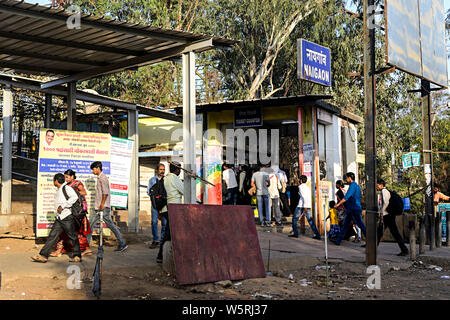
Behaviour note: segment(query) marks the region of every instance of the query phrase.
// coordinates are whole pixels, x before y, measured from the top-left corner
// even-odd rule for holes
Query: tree
[[[197,31],[196,26],[207,25],[207,15],[210,4],[208,0],[170,0],[164,1],[156,0],[74,0],[74,4],[80,6],[83,13],[133,23],[145,24],[161,28],[188,31]],[[182,104],[181,83],[181,65],[172,61],[168,61],[153,65],[142,67],[134,71],[127,71],[82,82],[82,87],[93,89],[102,94],[134,102],[149,107],[170,107]]]

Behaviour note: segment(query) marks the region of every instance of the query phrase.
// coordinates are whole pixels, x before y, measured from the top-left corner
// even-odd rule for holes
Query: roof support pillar
[[[138,129],[138,112],[135,110],[128,110],[127,125],[128,135],[128,139],[134,140],[133,154],[132,159],[130,178],[129,190],[128,197],[128,232],[139,232],[139,152]]]
[[[45,128],[50,128],[51,124],[51,117],[52,101],[52,97],[54,97],[50,94],[45,94]]]
[[[183,71],[183,151],[183,163],[186,170],[196,172],[196,108],[195,75],[195,53],[191,51],[182,55]],[[184,204],[196,204],[196,180],[184,173]]]
[[[69,82],[68,85],[67,109],[67,130],[70,131],[76,131],[77,124],[76,121],[76,91],[77,93],[76,86],[76,82]]]
[[[2,174],[1,183],[2,187],[1,192],[1,214],[11,214],[12,204],[11,200],[12,188],[12,127],[13,105],[13,98],[11,86],[6,86],[3,90],[3,112],[2,116],[3,120],[3,137],[2,160]]]

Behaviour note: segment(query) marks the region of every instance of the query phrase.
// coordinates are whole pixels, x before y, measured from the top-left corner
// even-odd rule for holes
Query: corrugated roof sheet
[[[81,29],[69,29],[65,23],[73,13],[62,9],[56,9],[14,0],[0,0],[0,69],[4,70],[46,75],[71,75],[122,62],[126,62],[133,58],[164,52],[168,49],[177,47],[181,45],[211,39],[214,46],[232,46],[236,41],[199,34],[174,30],[157,28],[146,25],[136,24],[87,15],[81,15]]]

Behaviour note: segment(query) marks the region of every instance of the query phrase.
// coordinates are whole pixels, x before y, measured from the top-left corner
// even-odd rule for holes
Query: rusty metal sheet
[[[237,280],[266,277],[252,209],[248,206],[232,206],[181,204],[168,204],[168,211],[175,265],[175,272],[178,283],[182,285],[189,284],[213,282],[225,280]]]

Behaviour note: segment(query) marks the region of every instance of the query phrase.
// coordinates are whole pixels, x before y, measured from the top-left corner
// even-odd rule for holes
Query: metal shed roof
[[[76,90],[76,99],[81,101],[88,102],[119,109],[126,110],[136,110],[141,114],[161,118],[178,122],[182,122],[182,117],[178,116],[174,113],[164,110],[143,106],[113,98],[108,97],[98,94],[91,93],[81,90]],[[41,89],[40,86],[43,82],[39,80],[33,79],[12,75],[0,74],[0,84],[5,85],[10,85],[14,87],[59,96],[65,97],[69,96],[65,87],[58,86],[48,89]]]
[[[322,95],[313,95],[302,95],[282,97],[259,98],[246,100],[232,100],[220,102],[202,103],[196,105],[197,113],[214,112],[219,112],[223,110],[231,110],[236,108],[257,106],[255,107],[284,106],[294,105],[301,106],[311,106],[315,105],[323,109],[339,116],[347,119],[354,123],[362,123],[364,119],[350,112],[341,109],[328,102],[325,101],[333,98],[333,96],[324,94]],[[182,114],[182,107],[176,107],[175,109],[177,114]]]
[[[73,81],[84,80],[97,76],[157,62],[177,56],[189,51],[200,51],[209,49],[215,46],[227,47],[233,45],[235,41],[204,35],[174,30],[157,28],[145,25],[135,24],[87,15],[81,15],[81,29],[68,29],[66,22],[73,13],[63,10],[12,0],[0,0],[0,69],[7,71],[12,71],[51,76],[64,76],[63,80],[54,81],[43,85],[44,88]]]

